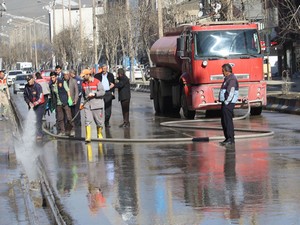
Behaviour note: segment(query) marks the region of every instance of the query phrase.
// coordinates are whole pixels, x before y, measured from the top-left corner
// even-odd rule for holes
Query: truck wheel
[[[262,111],[262,106],[258,107],[251,107],[250,112],[251,115],[261,115]]]
[[[182,89],[181,101],[181,105],[184,117],[187,119],[194,119],[196,112],[195,110],[189,110],[187,106],[186,96],[185,95],[183,90]]]
[[[162,93],[161,88],[162,87],[158,86],[158,97],[160,113],[166,114],[171,112],[172,110],[172,98],[169,96],[162,96]]]
[[[154,108],[156,113],[160,113],[159,101],[159,97],[158,93],[159,89],[158,87],[159,83],[158,80],[153,80],[153,100]]]

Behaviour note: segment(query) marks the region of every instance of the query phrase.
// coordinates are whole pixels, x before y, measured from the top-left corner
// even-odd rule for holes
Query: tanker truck
[[[206,110],[206,114],[213,113],[221,109],[221,104],[218,100],[219,91],[224,78],[222,72],[222,65],[228,63],[232,66],[233,72],[236,76],[239,82],[239,98],[235,108],[242,108],[247,107],[249,103],[251,107],[251,115],[260,115],[263,107],[266,103],[266,82],[264,81],[263,66],[263,55],[261,51],[260,42],[258,33],[257,24],[251,23],[247,21],[237,21],[233,22],[225,21],[219,21],[217,22],[205,22],[193,25],[184,25],[171,29],[165,33],[163,37],[157,40],[150,49],[150,56],[154,66],[150,68],[150,97],[153,101],[155,111],[162,114],[179,113],[181,108],[185,118],[190,119],[194,119],[197,110]]]

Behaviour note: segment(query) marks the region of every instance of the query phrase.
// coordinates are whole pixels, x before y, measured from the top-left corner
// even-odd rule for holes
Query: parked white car
[[[21,70],[10,70],[7,75],[7,83],[9,87],[13,84],[15,79],[16,79],[17,74],[23,74],[23,71]]]
[[[135,80],[142,80],[143,78],[143,70],[140,68],[134,68],[134,76]],[[130,77],[130,75],[131,71],[129,70],[126,71],[126,75],[129,79]]]

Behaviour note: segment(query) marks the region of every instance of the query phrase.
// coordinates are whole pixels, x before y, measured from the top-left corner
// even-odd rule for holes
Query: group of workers
[[[28,76],[24,92],[24,98],[29,108],[34,110],[37,118],[36,131],[36,138],[41,140],[43,136],[42,129],[42,118],[45,113],[47,105],[50,101],[50,106],[48,106],[51,110],[56,112],[56,122],[58,135],[74,135],[74,127],[81,127],[80,110],[84,110],[85,125],[86,131],[86,142],[91,142],[91,124],[94,120],[97,128],[97,138],[103,138],[102,133],[103,127],[110,128],[109,122],[111,115],[112,100],[114,99],[114,89],[118,88],[118,98],[121,103],[123,118],[123,122],[119,127],[130,127],[129,118],[130,92],[130,82],[122,68],[118,69],[117,74],[118,83],[115,83],[114,75],[107,71],[107,65],[102,65],[102,72],[93,75],[91,69],[84,69],[81,73],[79,78],[73,70],[62,72],[60,66],[56,66],[56,70],[50,73],[51,80],[48,84],[39,73],[35,73],[36,79],[32,76]],[[239,86],[238,81],[232,70],[231,64],[224,64],[222,67],[222,72],[224,76],[224,80],[221,86],[219,96],[219,101],[222,102],[221,109],[221,122],[225,140],[219,143],[222,145],[231,145],[235,143],[234,136],[233,113],[239,94]],[[0,80],[1,120],[4,115],[3,108],[4,101],[10,98],[9,93],[3,71],[0,71]],[[7,98],[3,94],[9,97]]]
[[[129,119],[130,91],[130,82],[122,68],[117,71],[117,78],[119,82],[115,82],[114,75],[108,71],[107,65],[102,65],[102,72],[96,74],[90,69],[85,69],[81,71],[80,76],[76,75],[75,70],[66,71],[62,71],[60,66],[56,66],[55,71],[50,72],[50,81],[48,82],[42,78],[39,72],[35,73],[35,78],[32,76],[28,76],[24,91],[24,99],[30,109],[34,110],[36,114],[36,139],[43,139],[42,124],[43,117],[49,108],[50,112],[55,112],[56,118],[57,135],[68,136],[75,136],[75,128],[81,128],[81,118],[80,111],[84,110],[84,122],[86,133],[85,138],[86,142],[91,142],[91,125],[94,120],[97,128],[97,138],[103,138],[102,132],[103,127],[110,128],[110,121],[112,110],[112,101],[115,97],[115,88],[119,89],[118,98],[121,103],[123,118],[123,123],[118,127],[130,127]]]

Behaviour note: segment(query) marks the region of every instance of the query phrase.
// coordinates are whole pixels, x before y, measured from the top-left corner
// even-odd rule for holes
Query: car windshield
[[[25,81],[27,76],[29,75],[18,75],[17,77],[16,75],[16,80],[24,80]]]
[[[255,29],[250,29],[246,30],[235,30],[213,31],[205,31],[197,32],[195,36],[195,57],[224,57],[240,55],[250,55],[252,56],[259,55],[261,51],[260,44],[257,32]]]
[[[22,71],[11,71],[11,73],[10,71],[8,75],[13,75],[22,74]]]
[[[43,73],[45,74],[42,76],[49,77],[51,72],[51,71],[47,71]]]

